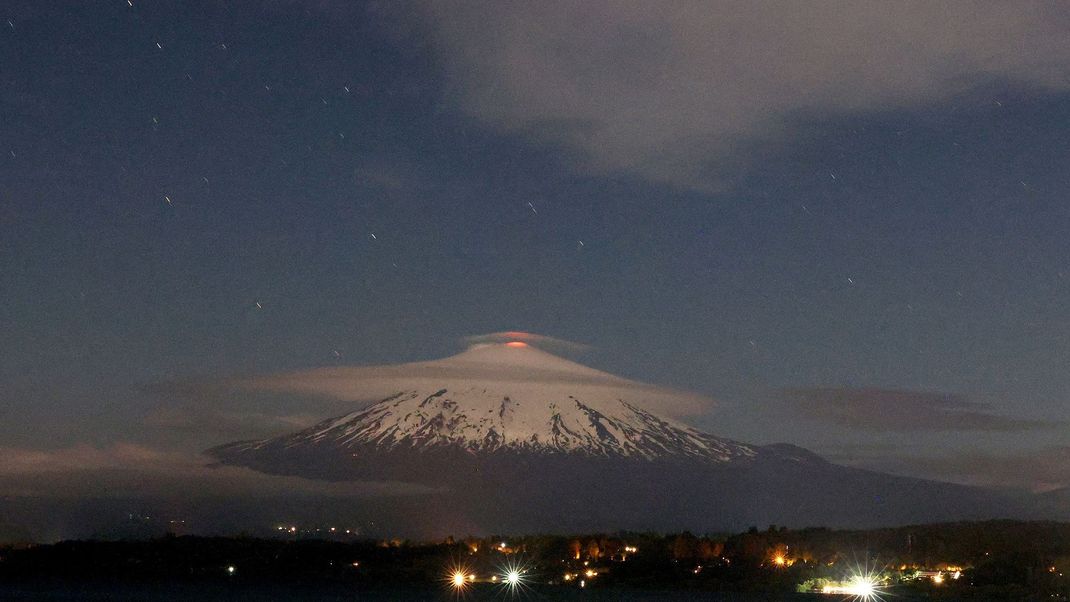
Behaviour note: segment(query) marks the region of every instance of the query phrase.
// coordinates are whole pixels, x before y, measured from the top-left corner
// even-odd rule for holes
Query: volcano
[[[291,375],[268,388],[300,390],[346,398],[371,380],[393,392],[372,404],[291,435],[221,445],[206,452],[222,464],[243,466],[266,473],[329,480],[383,480],[411,482],[435,487],[438,493],[404,504],[408,512],[421,512],[422,523],[460,525],[474,533],[646,530],[735,530],[751,525],[866,527],[950,520],[1037,517],[1030,499],[1002,492],[891,475],[835,465],[802,448],[787,444],[751,445],[708,434],[645,407],[693,403],[697,396],[631,381],[561,358],[519,341],[477,345],[460,354],[436,361],[377,368],[328,368]]]

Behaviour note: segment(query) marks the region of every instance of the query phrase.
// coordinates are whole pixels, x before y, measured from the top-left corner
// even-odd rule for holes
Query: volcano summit
[[[865,526],[944,520],[1033,516],[1030,500],[982,489],[888,475],[834,465],[805,450],[791,445],[754,446],[707,434],[645,408],[650,407],[694,407],[700,397],[635,382],[571,362],[519,341],[475,345],[461,354],[436,361],[384,367],[319,369],[261,381],[256,386],[355,399],[366,389],[392,391],[373,404],[287,436],[227,444],[208,451],[219,463],[244,466],[263,472],[330,480],[385,480],[413,482],[440,488],[418,506],[421,513],[442,514],[442,522],[484,532],[614,530],[735,529],[753,524]]]
[[[539,455],[570,454],[602,458],[689,459],[701,462],[722,462],[757,454],[754,448],[706,434],[668,418],[659,417],[635,405],[646,394],[673,395],[562,359],[520,342],[504,344],[480,345],[454,357],[424,365],[424,369],[437,367],[447,381],[456,379],[451,373],[476,375],[479,379],[442,386],[417,382],[367,408],[323,422],[303,432],[283,438],[235,445],[225,449],[249,451],[275,447],[329,446],[350,449],[373,449],[380,453],[409,449],[432,453],[452,448],[475,454],[512,451]]]

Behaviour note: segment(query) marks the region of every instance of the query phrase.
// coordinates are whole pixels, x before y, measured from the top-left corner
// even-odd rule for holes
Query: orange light
[[[517,348],[524,348],[528,347],[528,344],[520,341],[513,341],[506,343],[506,347]]]

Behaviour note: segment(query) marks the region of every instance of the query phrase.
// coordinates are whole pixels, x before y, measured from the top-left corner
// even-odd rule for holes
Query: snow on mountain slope
[[[230,446],[233,451],[313,445],[340,446],[346,448],[371,446],[378,450],[456,446],[472,452],[506,450],[644,458],[687,458],[718,462],[756,455],[753,447],[706,434],[669,418],[659,416],[640,408],[647,396],[679,394],[633,382],[560,358],[521,343],[479,345],[445,360],[419,364],[421,377],[370,407],[325,421],[298,434]],[[316,371],[314,378],[307,373],[298,378],[303,384],[319,382],[325,387],[345,387],[344,379],[338,379],[336,373]]]
[[[752,446],[706,434],[660,414],[691,402],[710,403],[702,398],[613,376],[516,342],[480,345],[443,360],[388,366],[327,368],[253,379],[247,384],[263,390],[315,395],[321,403],[341,404],[335,411],[361,408],[290,435],[228,444],[207,451],[220,465],[241,466],[263,473],[329,481],[384,481],[409,483],[432,488],[434,492],[414,499],[391,498],[390,506],[369,510],[369,521],[408,529],[416,516],[428,522],[427,533],[442,535],[442,525],[462,525],[467,532],[597,532],[623,529],[672,531],[736,529],[755,524],[870,526],[1006,516],[1038,516],[1035,505],[994,492],[883,474],[834,465],[801,448],[785,444]],[[394,504],[409,504],[395,512]]]

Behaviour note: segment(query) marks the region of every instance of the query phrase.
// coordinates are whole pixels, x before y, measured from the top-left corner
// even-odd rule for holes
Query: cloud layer
[[[462,390],[474,387],[493,388],[510,396],[540,400],[567,399],[570,395],[582,399],[624,399],[647,410],[676,417],[694,415],[710,409],[715,403],[706,396],[630,380],[591,368],[539,350],[534,345],[575,345],[567,342],[525,333],[497,333],[472,338],[476,343],[463,353],[439,360],[394,365],[333,367],[261,376],[229,383],[237,388],[270,393],[312,396],[349,403],[348,411],[353,411],[370,402],[378,401],[401,391],[432,389]],[[513,348],[507,342],[528,341],[523,348]]]
[[[1054,423],[988,413],[986,405],[945,394],[926,392],[864,388],[809,388],[784,391],[784,401],[806,416],[845,427],[878,431],[965,431],[970,430],[1000,432],[1011,432],[1058,426]]]
[[[212,465],[212,460],[197,453],[160,449],[126,441],[103,446],[84,444],[50,450],[0,446],[0,541],[56,541],[65,539],[158,536],[166,530],[205,534],[262,532],[271,525],[291,519],[322,524],[336,521],[364,530],[373,527],[382,514],[443,492],[423,485],[386,481],[324,482],[292,476],[265,475],[248,468]],[[421,517],[410,517],[418,525]]]
[[[405,495],[431,493],[433,489],[413,484],[382,482],[355,482],[333,483],[267,475],[243,468],[227,466],[210,466],[212,460],[199,454],[161,450],[139,444],[120,442],[107,446],[79,445],[55,449],[0,448],[0,487],[7,496],[62,498],[178,496],[187,499],[192,498],[296,496],[304,495],[363,498],[387,495]]]
[[[142,423],[144,427],[182,432],[231,437],[255,437],[262,436],[266,433],[283,433],[301,429],[313,425],[324,417],[313,414],[302,413],[279,415],[256,411],[222,411],[207,405],[186,404],[181,406],[155,408],[146,415]]]
[[[1070,45],[1065,42],[1070,13],[1066,4],[1031,2],[718,2],[636,2],[574,1],[532,3],[483,1],[428,4],[414,11],[432,33],[447,74],[449,98],[468,113],[503,131],[517,133],[567,149],[591,172],[621,172],[692,188],[716,188],[743,147],[783,137],[800,114],[881,110],[941,101],[994,81],[1009,80],[1054,91],[1070,87]]]
[[[980,452],[957,452],[934,455],[905,453],[879,446],[871,449],[854,446],[836,452],[826,453],[826,457],[838,463],[887,472],[988,487],[1014,487],[1041,492],[1070,486],[1070,446],[1050,446],[1037,450],[1003,454]]]

